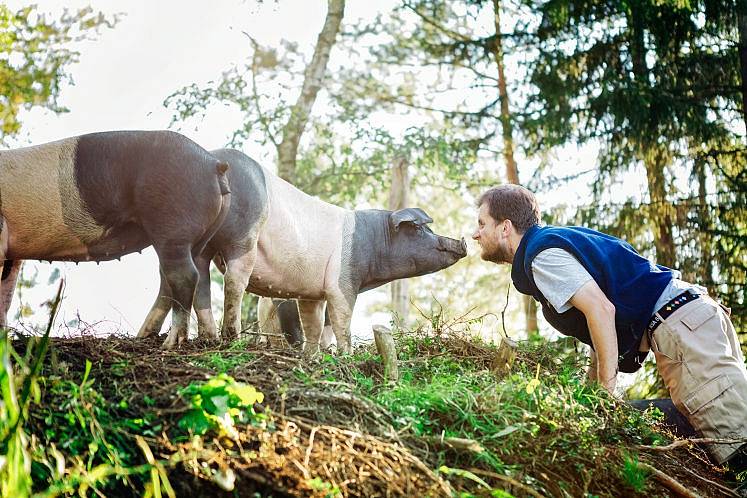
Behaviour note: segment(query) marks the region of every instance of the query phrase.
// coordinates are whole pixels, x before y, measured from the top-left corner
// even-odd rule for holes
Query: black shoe
[[[725,465],[728,469],[727,478],[736,481],[740,481],[738,486],[733,490],[737,495],[743,498],[747,498],[747,444],[741,446],[739,450],[726,461]]]

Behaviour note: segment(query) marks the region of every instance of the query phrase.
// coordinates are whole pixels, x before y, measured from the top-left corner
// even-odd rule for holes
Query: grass
[[[394,444],[421,460],[435,475],[447,480],[457,496],[524,496],[530,490],[548,496],[619,496],[667,495],[637,464],[644,459],[676,473],[678,467],[687,467],[716,480],[712,469],[683,451],[675,455],[641,454],[640,445],[662,445],[670,439],[656,429],[660,413],[627,410],[601,388],[585,383],[582,361],[569,341],[550,343],[536,338],[521,345],[509,376],[499,377],[490,365],[497,348],[480,340],[417,328],[396,335],[401,377],[398,382],[384,382],[380,360],[373,346],[360,347],[350,356],[322,354],[310,359],[276,351],[271,354],[238,341],[219,349],[193,349],[176,354],[158,352],[157,346],[130,339],[85,339],[51,342],[59,364],[47,364],[29,380],[39,349],[35,341],[14,341],[15,349],[29,348],[24,356],[14,353],[9,340],[4,338],[0,358],[5,366],[0,379],[4,403],[0,407],[0,471],[3,497],[83,495],[212,496],[224,489],[245,496],[285,495],[320,496],[356,496],[349,484],[328,472],[343,460],[337,444],[347,444],[361,455],[385,453],[377,445]],[[325,443],[324,427],[338,427],[354,434],[349,442]],[[328,451],[329,461],[310,456],[312,451]],[[404,473],[381,482],[391,487]],[[448,441],[472,442],[460,447]]]

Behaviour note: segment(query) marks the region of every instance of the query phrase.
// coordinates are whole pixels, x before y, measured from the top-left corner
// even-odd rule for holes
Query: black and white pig
[[[161,275],[173,291],[169,306],[173,303],[173,326],[164,345],[171,348],[185,339],[198,278],[195,258],[222,223],[229,210],[230,198],[226,162],[215,158],[194,142],[179,134],[167,131],[115,131],[88,134],[30,147],[0,151],[0,262],[2,266],[2,278],[0,282],[0,325],[4,325],[22,261],[26,259],[65,261],[96,261],[111,260],[153,245],[159,260]]]
[[[304,333],[299,314],[297,299],[275,299],[264,297],[260,297],[257,304],[257,316],[261,333],[268,336],[268,344],[280,347],[286,343],[295,347],[302,347],[304,340]],[[320,348],[325,349],[330,342],[330,338],[333,334],[329,314],[325,308],[323,329],[320,339]]]
[[[233,197],[231,207],[224,223],[207,245],[202,259],[213,258],[224,274],[224,315],[221,334],[224,338],[235,338],[240,330],[240,308],[243,292],[247,290],[261,296],[298,299],[300,315],[306,337],[305,350],[317,350],[322,327],[324,305],[326,301],[338,349],[343,352],[351,352],[350,322],[357,294],[400,278],[419,276],[438,271],[453,264],[466,255],[466,242],[434,234],[427,226],[433,220],[419,208],[409,208],[393,212],[382,210],[348,210],[311,197],[273,174],[239,151],[225,149],[210,152],[213,156],[232,165],[228,174]],[[200,268],[201,276],[195,300],[199,331],[209,336],[216,330],[210,307],[209,269],[206,264]],[[166,313],[166,300],[159,300],[154,305],[149,316],[157,331]],[[162,291],[167,297],[168,287],[162,280]]]

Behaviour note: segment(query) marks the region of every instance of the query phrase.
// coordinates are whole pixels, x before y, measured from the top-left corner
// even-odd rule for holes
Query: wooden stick
[[[707,483],[712,485],[717,488],[721,491],[728,496],[733,497],[739,498],[739,495],[733,490],[716,482],[701,476],[687,467],[683,467],[683,469],[700,480]]]
[[[457,450],[463,451],[467,451],[478,454],[484,452],[485,450],[478,441],[472,439],[468,439],[452,437],[445,437],[432,436],[425,438],[429,443],[443,447],[444,446]]]
[[[692,438],[690,439],[682,439],[665,446],[659,446],[639,445],[638,448],[641,449],[659,451],[669,451],[685,445],[694,444],[726,444],[743,443],[747,442],[747,438],[730,439],[716,438]]]
[[[470,468],[472,469],[468,469],[471,473],[504,481],[515,487],[519,488],[525,491],[536,498],[542,498],[545,496],[532,488],[510,477],[496,473],[474,468]]]
[[[648,472],[655,476],[664,486],[668,488],[678,496],[686,498],[700,498],[700,495],[691,491],[673,478],[667,475],[650,465],[639,461],[638,466],[639,468]]]
[[[491,365],[491,369],[501,378],[509,374],[516,355],[517,343],[508,337],[503,337]]]
[[[373,325],[373,330],[376,346],[378,351],[382,357],[384,365],[384,375],[387,380],[397,381],[399,378],[399,374],[397,360],[396,348],[392,334],[390,329],[381,325]]]

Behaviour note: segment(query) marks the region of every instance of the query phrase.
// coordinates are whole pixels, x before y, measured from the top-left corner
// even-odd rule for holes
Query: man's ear
[[[510,219],[506,219],[500,224],[502,225],[501,230],[503,235],[507,237],[511,234],[513,227],[512,223]]]

